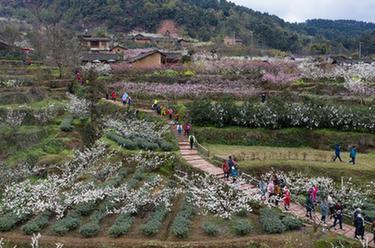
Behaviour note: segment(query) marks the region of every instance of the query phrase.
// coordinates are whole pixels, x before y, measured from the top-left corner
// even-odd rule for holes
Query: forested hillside
[[[127,32],[137,28],[152,32],[156,31],[162,20],[170,19],[175,21],[184,30],[184,34],[204,41],[221,39],[224,35],[236,35],[249,45],[254,40],[256,47],[265,48],[271,48],[294,52],[309,51],[310,47],[315,44],[319,51],[323,50],[352,52],[358,47],[358,43],[361,38],[374,36],[375,24],[352,21],[311,20],[301,24],[294,24],[288,23],[276,16],[263,13],[239,6],[225,0],[112,0],[52,0],[46,1],[0,0],[0,16],[11,17],[27,20],[32,18],[31,10],[38,4],[43,14],[53,20],[53,16],[60,16],[65,23],[71,25],[77,30],[101,26],[115,32]],[[368,53],[375,53],[369,48],[375,45],[368,44],[364,51]],[[57,9],[61,11],[59,15],[52,12]],[[254,31],[254,36],[252,40],[250,31]],[[322,45],[329,48],[321,49]]]

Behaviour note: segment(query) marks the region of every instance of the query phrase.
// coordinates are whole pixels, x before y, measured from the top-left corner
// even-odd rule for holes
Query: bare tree
[[[77,66],[79,62],[80,48],[80,42],[73,31],[64,26],[62,19],[63,13],[60,8],[60,2],[56,1],[51,5],[45,5],[42,0],[29,1],[24,2],[34,16],[35,24],[35,29],[32,40],[40,57],[48,63],[57,66],[59,70],[59,77],[62,78],[67,69],[71,69]]]

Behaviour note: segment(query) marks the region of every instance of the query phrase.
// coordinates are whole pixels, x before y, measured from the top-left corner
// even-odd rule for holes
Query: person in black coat
[[[360,210],[355,219],[354,226],[355,224],[355,237],[358,238],[364,239],[365,225],[363,216],[362,215]]]

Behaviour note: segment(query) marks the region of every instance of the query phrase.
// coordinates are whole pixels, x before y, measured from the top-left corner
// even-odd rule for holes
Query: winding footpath
[[[221,180],[225,183],[230,184],[230,182],[224,180],[223,173],[222,169],[205,160],[198,152],[197,149],[190,149],[190,145],[186,137],[182,135],[178,135],[175,124],[170,124],[172,130],[176,137],[178,141],[178,145],[183,159],[191,166],[204,172],[214,176]],[[315,213],[312,220],[305,216],[306,211],[304,207],[295,203],[291,203],[290,208],[288,212],[310,224],[319,223],[321,217],[320,213]],[[354,239],[355,228],[351,225],[343,224],[343,230],[339,229],[338,225],[335,231],[332,227],[329,231],[341,235],[342,235],[350,239]],[[249,183],[245,183],[241,181],[238,188],[243,191],[247,194],[252,195],[259,193],[257,186]],[[365,237],[368,241],[368,246],[364,247],[375,247],[372,233],[366,232]],[[105,100],[121,107],[124,107],[121,102]],[[137,109],[142,112],[153,113],[154,111],[145,109]],[[333,224],[333,220],[327,219],[327,226],[331,226]],[[283,204],[279,204],[279,208],[283,209]]]
[[[191,149],[186,137],[177,135],[176,129],[174,125],[170,125],[177,138],[180,151],[183,159],[191,166],[195,168],[203,171],[220,179],[225,183],[230,184],[230,182],[224,180],[223,175],[222,169],[205,160],[198,152],[195,148]],[[305,215],[306,212],[304,207],[295,203],[291,203],[290,207],[289,212],[299,218],[313,225],[314,220],[309,219]],[[355,228],[352,226],[343,223],[343,230],[339,229],[337,224],[337,230],[332,229],[331,227],[330,231],[339,235],[342,235],[350,239],[354,239]],[[253,195],[259,193],[256,185],[240,182],[239,189],[244,191],[245,193]],[[367,247],[375,247],[372,233],[366,232],[365,235],[365,239],[368,239],[369,243]],[[319,213],[315,213],[315,222],[319,224],[321,216]],[[327,223],[329,227],[333,224],[333,220],[328,219]],[[279,204],[281,209],[284,205]]]

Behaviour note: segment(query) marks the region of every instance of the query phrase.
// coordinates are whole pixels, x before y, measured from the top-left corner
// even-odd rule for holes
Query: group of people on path
[[[258,187],[263,200],[273,204],[276,206],[282,201],[284,205],[284,210],[289,211],[291,200],[291,194],[284,180],[280,178],[275,172],[268,181],[268,184],[263,176],[260,180],[258,184]]]
[[[166,117],[176,125],[176,130],[179,136],[182,137],[182,135],[188,138],[189,143],[190,145],[190,149],[193,149],[195,144],[196,144],[196,139],[194,135],[192,133],[192,124],[188,122],[182,125],[180,121],[180,116],[178,112],[171,107],[160,103],[159,100],[155,99],[151,107],[152,110],[156,111],[157,114]]]
[[[228,160],[224,159],[223,162],[222,167],[224,174],[224,180],[229,181],[229,177],[232,177],[232,184],[236,183],[237,179],[239,175],[238,166],[238,164],[232,156],[229,156]]]
[[[349,159],[348,163],[352,163],[354,165],[356,164],[357,148],[355,145],[353,146],[351,146],[349,150],[349,154],[350,160]],[[338,158],[340,162],[344,162],[343,161],[341,157],[341,148],[340,144],[336,144],[335,147],[335,155],[333,157],[333,162],[335,162]]]
[[[124,92],[121,96],[121,101],[125,107],[127,104],[129,107],[133,104],[133,100],[132,99],[126,91],[124,91]],[[106,95],[106,99],[109,100],[109,99],[113,101],[117,101],[118,97],[118,95],[116,91],[114,90],[112,90],[110,96],[107,92]]]

